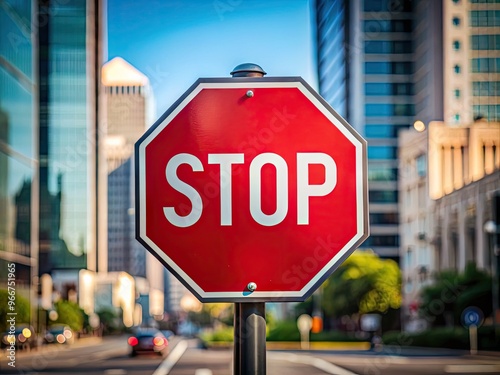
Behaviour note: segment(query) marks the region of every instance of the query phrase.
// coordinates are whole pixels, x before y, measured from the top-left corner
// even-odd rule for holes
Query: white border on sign
[[[299,81],[287,82],[274,82],[202,82],[191,92],[182,101],[142,142],[139,146],[139,182],[140,218],[139,231],[141,239],[147,243],[165,263],[169,266],[204,299],[216,299],[247,298],[251,300],[259,298],[299,298],[305,295],[354,245],[364,234],[366,228],[363,213],[365,207],[364,196],[364,175],[365,171],[363,165],[363,145],[360,140],[355,137],[318,99],[318,98]],[[145,157],[145,149],[149,144],[179,113],[202,89],[225,89],[227,88],[297,88],[320,110],[355,147],[356,151],[356,192],[357,214],[357,233],[300,291],[273,291],[263,292],[255,291],[247,295],[243,292],[206,292],[192,279],[146,235],[146,189],[145,174],[146,170]]]

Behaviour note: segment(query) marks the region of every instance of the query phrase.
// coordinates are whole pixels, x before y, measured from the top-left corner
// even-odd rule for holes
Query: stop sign
[[[151,252],[202,301],[301,301],[307,298],[368,235],[367,205],[366,142],[300,77],[270,78],[222,78],[200,79],[136,142],[136,238]]]

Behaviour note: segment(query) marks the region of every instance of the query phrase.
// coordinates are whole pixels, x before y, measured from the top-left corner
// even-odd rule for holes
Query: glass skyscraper
[[[98,238],[99,182],[99,143],[101,139],[98,96],[100,67],[103,61],[103,3],[97,0],[67,0],[62,3],[57,1],[39,1],[39,18],[46,21],[39,24],[39,58],[38,62],[40,82],[39,90],[40,112],[39,116],[40,172],[40,226],[39,230],[40,252],[40,274],[50,273],[54,279],[54,284],[60,288],[64,298],[70,289],[77,289],[79,270],[86,268],[96,272],[99,247]],[[58,276],[67,283],[57,282]]]
[[[413,23],[411,1],[366,0],[347,1],[343,0],[317,0],[316,5],[317,24],[318,70],[320,94],[354,127],[368,140],[368,168],[371,235],[362,247],[372,248],[381,256],[397,259],[399,251],[398,221],[397,158],[397,136],[399,129],[406,128],[413,123],[415,112],[413,78],[414,69],[413,58],[414,47],[412,39]]]
[[[15,283],[16,295],[29,300],[36,297],[34,289],[30,287],[32,278],[37,275],[37,228],[38,224],[37,197],[38,186],[37,177],[37,141],[38,121],[37,116],[36,30],[32,28],[37,8],[29,1],[14,1],[0,0],[0,180],[0,290],[7,290],[7,281],[13,279]]]

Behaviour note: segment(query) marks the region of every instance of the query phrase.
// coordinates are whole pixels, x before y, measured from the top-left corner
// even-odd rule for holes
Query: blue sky
[[[301,76],[316,89],[317,84],[315,69],[314,34],[310,1],[306,0],[210,0],[206,1],[152,0],[141,2],[134,0],[108,0],[108,59],[121,56],[149,77],[156,99],[156,113],[158,117],[200,77],[230,77],[229,72],[240,63],[253,62],[262,66],[269,76]]]

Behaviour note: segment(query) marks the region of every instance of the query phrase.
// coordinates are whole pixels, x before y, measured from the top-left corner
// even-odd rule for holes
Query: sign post
[[[482,311],[478,308],[473,306],[468,306],[462,313],[462,322],[465,327],[469,329],[470,350],[470,354],[473,355],[477,354],[478,346],[477,342],[478,338],[477,335],[477,331],[478,327],[482,324],[484,316]]]
[[[246,375],[254,374],[261,375],[266,375],[266,331],[265,302],[246,303],[244,302],[236,302],[234,309],[235,313],[234,318],[234,323],[233,374]],[[242,64],[235,67],[231,73],[232,77],[262,77],[266,74],[260,66],[253,64]],[[258,286],[252,282],[247,285],[247,289],[254,292]],[[249,92],[246,93],[247,97],[251,97]]]
[[[266,73],[256,64],[242,64],[235,68],[231,78],[199,78],[135,144],[136,202],[136,238],[144,246],[202,302],[235,302],[235,322],[234,374],[265,374],[265,302],[305,301],[368,236],[367,144],[365,140],[341,117],[301,77],[262,77]]]
[[[309,349],[310,336],[310,332],[313,325],[313,319],[310,315],[306,314],[303,314],[298,317],[297,322],[297,326],[299,330],[301,338],[301,349]]]

